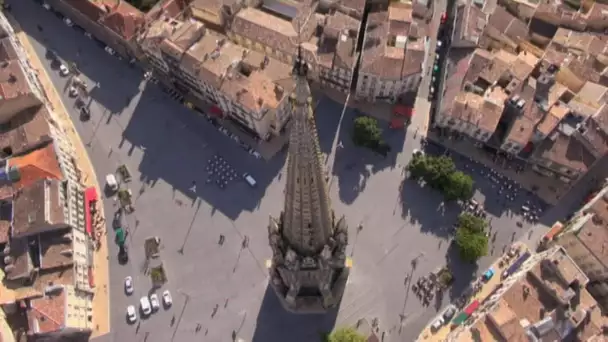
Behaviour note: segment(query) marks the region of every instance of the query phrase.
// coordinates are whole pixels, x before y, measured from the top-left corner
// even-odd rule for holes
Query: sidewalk
[[[500,261],[506,254],[506,253],[499,256],[496,260],[490,267],[494,269],[494,276],[489,281],[485,282],[479,291],[468,299],[467,303],[462,307],[465,308],[477,299],[481,303],[493,293],[497,286],[502,283],[501,275],[504,269],[508,268],[510,264],[503,265],[503,267],[499,266]],[[434,318],[424,329],[419,336],[418,341],[445,341],[451,331],[451,322],[447,322],[438,330],[432,333],[430,325],[437,318]],[[518,246],[522,254],[529,250],[526,245],[517,241],[511,246]],[[463,310],[456,312],[457,315]]]
[[[19,31],[16,35],[29,57],[31,64],[36,71],[39,80],[51,107],[51,117],[73,145],[76,152],[75,158],[82,173],[85,187],[96,186],[98,194],[102,193],[99,188],[95,173],[85,148],[61,99],[36,53],[30,43],[29,38],[23,31]],[[96,337],[110,332],[109,312],[108,273],[108,252],[106,243],[102,243],[100,248],[94,252],[94,278],[95,284],[93,301],[93,314],[92,322],[93,332],[92,337]],[[103,206],[100,206],[100,210],[103,218]]]

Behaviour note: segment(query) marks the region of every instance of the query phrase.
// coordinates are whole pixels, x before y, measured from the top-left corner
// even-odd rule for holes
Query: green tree
[[[430,186],[443,192],[446,187],[449,183],[449,178],[451,174],[455,171],[455,166],[451,158],[445,156],[435,157],[428,157],[428,174],[429,175],[425,176],[425,180]]]
[[[378,147],[381,142],[381,129],[379,128],[377,120],[373,118],[365,116],[362,116],[355,119],[354,123],[353,138],[354,143],[359,146],[362,146],[374,149]]]
[[[444,186],[444,195],[447,200],[467,200],[471,198],[473,194],[473,179],[468,175],[460,171],[457,171],[452,173],[448,176],[446,184]]]
[[[327,337],[326,342],[366,342],[366,337],[362,335],[352,328],[340,328],[335,330]]]
[[[422,179],[428,174],[428,170],[427,157],[421,154],[415,154],[412,159],[407,166],[407,169],[411,178],[417,180]]]
[[[477,233],[463,228],[459,228],[456,233],[455,241],[458,247],[460,256],[462,259],[468,262],[475,262],[483,256],[487,255],[488,245],[488,239],[484,233]]]
[[[459,216],[455,242],[459,249],[459,253],[462,259],[469,262],[474,262],[483,256],[487,255],[488,247],[488,238],[486,234],[487,222],[484,220],[468,213],[464,213]]]

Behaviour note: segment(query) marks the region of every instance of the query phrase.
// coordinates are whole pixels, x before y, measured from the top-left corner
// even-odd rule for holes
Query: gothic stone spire
[[[286,178],[284,210],[279,220],[271,219],[269,227],[269,238],[273,254],[271,270],[272,284],[285,306],[290,310],[298,312],[311,312],[322,311],[335,305],[341,296],[341,290],[336,281],[345,278],[348,273],[345,267],[345,250],[347,242],[347,227],[343,217],[336,223],[331,208],[313,112],[311,94],[307,79],[308,66],[302,59],[301,48],[298,48],[298,53],[293,70],[296,86],[290,98],[292,114],[292,125],[290,134]]]

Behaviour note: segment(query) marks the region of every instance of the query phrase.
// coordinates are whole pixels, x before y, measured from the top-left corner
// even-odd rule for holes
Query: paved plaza
[[[229,341],[234,334],[245,341],[263,342],[284,341],[314,341],[334,325],[353,324],[361,318],[378,318],[382,330],[386,331],[386,341],[412,341],[436,312],[467,285],[475,271],[480,272],[493,262],[494,256],[482,257],[478,271],[460,264],[450,248],[450,229],[459,210],[452,205],[442,206],[439,194],[403,179],[403,168],[410,159],[412,149],[421,148],[414,124],[407,132],[385,129],[385,138],[394,150],[385,158],[352,146],[349,135],[356,112],[346,111],[342,127],[337,128],[342,106],[325,98],[319,99],[317,118],[323,153],[329,154],[335,134],[339,139],[330,180],[333,205],[337,215],[347,215],[351,230],[349,253],[354,265],[339,312],[321,316],[294,316],[283,311],[269,289],[265,260],[271,256],[266,229],[269,215],[277,215],[282,208],[283,194],[282,169],[285,157],[282,153],[269,162],[255,159],[196,113],[173,101],[155,85],[143,82],[142,72],[109,55],[95,43],[31,1],[25,0],[14,4],[13,14],[32,38],[32,44],[43,60],[47,49],[53,49],[62,59],[76,62],[91,90],[91,120],[81,122],[73,101],[65,93],[67,81],[47,64],[48,71],[57,88],[64,93],[64,101],[87,148],[100,180],[124,163],[130,169],[134,180],[128,184],[134,195],[136,211],[127,217],[130,261],[120,266],[116,257],[118,250],[111,235],[108,240],[110,252],[111,341],[143,341],[146,336],[148,342]],[[156,293],[169,288],[174,298],[173,308],[159,312],[135,325],[126,324],[125,309],[150,291],[152,285],[144,272],[144,239],[151,236],[161,237],[163,263],[168,271],[169,283]],[[477,198],[493,209],[492,227],[496,232],[495,257],[514,240],[528,237],[528,223],[518,228],[518,209],[525,200],[534,200],[522,191],[514,202],[505,203],[480,172],[476,174],[480,190]],[[456,284],[444,300],[425,308],[403,284],[406,274],[415,279],[447,263],[456,268]],[[208,161],[216,155],[220,156],[240,175],[247,171],[257,180],[257,188],[251,188],[239,177],[222,189],[214,184],[205,184]],[[127,298],[122,281],[129,275],[134,277],[135,293]],[[106,198],[104,202],[108,218],[118,209],[114,199]],[[532,238],[543,229],[539,227],[532,231]],[[244,249],[242,242],[246,236],[250,242]],[[226,236],[223,244],[218,243],[220,235]],[[202,326],[201,332],[194,332],[198,323]],[[364,229],[356,232],[360,222]]]

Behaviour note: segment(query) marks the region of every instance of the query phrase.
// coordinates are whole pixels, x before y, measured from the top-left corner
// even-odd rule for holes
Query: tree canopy
[[[383,141],[382,136],[382,130],[379,126],[377,120],[371,117],[366,116],[362,116],[355,119],[352,138],[355,145],[365,147],[371,149],[380,154],[385,155],[390,151],[390,146]]]
[[[442,192],[447,200],[466,200],[472,197],[474,190],[474,183],[472,178],[461,171],[457,171],[453,162],[449,157],[443,156],[438,157],[421,154],[416,154],[409,163],[407,168],[409,172],[410,177],[417,180],[422,180],[431,187]]]
[[[458,247],[460,256],[464,260],[470,262],[475,262],[481,257],[487,255],[488,247],[488,238],[486,234],[487,222],[484,220],[468,213],[462,213],[458,219],[458,228],[456,232],[455,242]]]
[[[366,340],[365,336],[362,335],[352,328],[340,328],[335,330],[327,337],[326,341],[329,342],[365,342]]]

